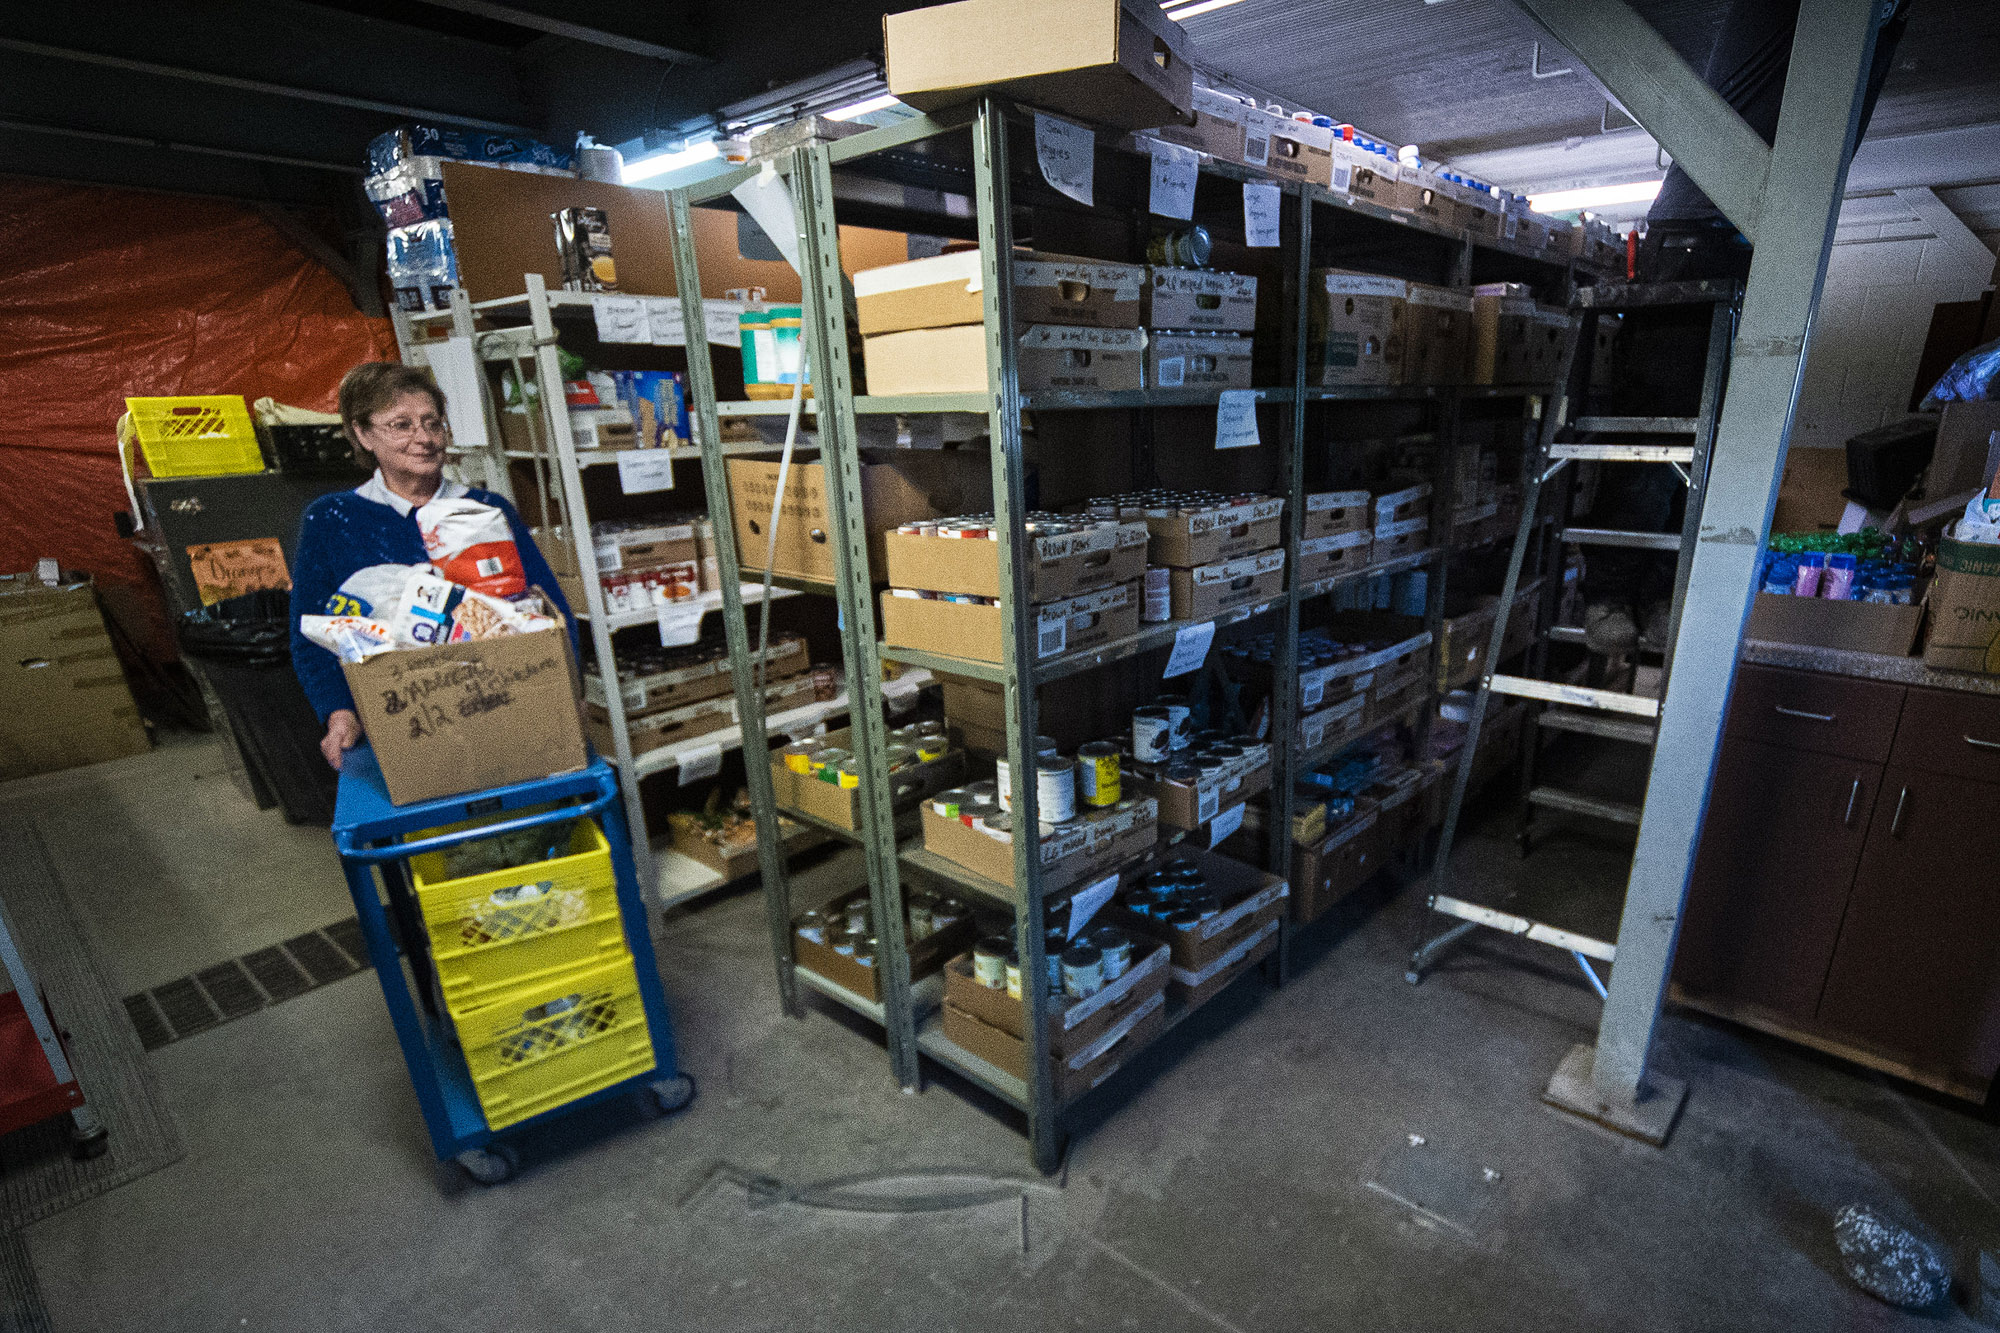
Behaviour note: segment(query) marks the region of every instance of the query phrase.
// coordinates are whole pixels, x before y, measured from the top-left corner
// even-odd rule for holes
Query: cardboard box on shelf
[[[1225,958],[1243,942],[1257,936],[1284,913],[1289,890],[1286,881],[1228,856],[1184,846],[1172,850],[1173,857],[1190,859],[1204,876],[1207,891],[1218,900],[1219,912],[1182,931],[1155,918],[1138,915],[1114,904],[1104,910],[1103,919],[1139,939],[1154,939],[1169,946],[1171,964],[1178,969],[1204,969]],[[1150,864],[1132,869],[1125,878],[1133,881],[1157,866]]]
[[[882,632],[887,646],[921,649],[947,655],[997,663],[1002,661],[1001,607],[896,596],[893,591],[883,591],[880,601]],[[1141,596],[1137,580],[1036,607],[1036,660],[1045,661],[1099,646],[1138,633]]]
[[[362,663],[342,665],[362,724],[372,745],[392,801],[405,804],[583,770],[587,763],[576,669],[566,631],[559,627],[541,632],[382,653]]]
[[[940,688],[944,715],[948,723],[967,722],[998,731],[1005,730],[1004,687],[998,682],[957,676],[944,672],[932,672]]]
[[[905,522],[981,510],[991,504],[990,480],[983,455],[901,450],[893,462],[864,463],[860,470],[865,525],[869,534],[871,565],[883,560],[881,535]],[[826,494],[825,470],[815,457],[802,462],[796,456],[789,475],[777,542],[775,571],[788,576],[831,582],[835,579],[835,558],[829,535],[833,526]],[[777,484],[778,462],[760,456],[727,459],[733,520],[745,580],[759,578],[768,540],[766,529]]]
[[[1346,533],[1371,530],[1373,526],[1370,492],[1363,490],[1321,492],[1306,496],[1302,538],[1307,540]]]
[[[1050,324],[1030,325],[1018,338],[1017,364],[1021,390],[1028,393],[1051,390],[1130,391],[1145,387],[1147,333],[1137,327],[1104,329]]]
[[[1290,900],[1293,921],[1301,925],[1316,920],[1335,904],[1359,888],[1380,869],[1383,859],[1378,832],[1378,812],[1373,801],[1357,800],[1355,813],[1308,846],[1294,846],[1292,853],[1291,882],[1293,893]]]
[[[1037,325],[1086,326],[1110,329],[1139,328],[1147,274],[1145,266],[1063,255],[1026,253],[1017,256],[1014,265],[1014,318],[1023,329]]]
[[[1485,672],[1492,631],[1498,608],[1498,597],[1488,597],[1478,606],[1441,620],[1436,682],[1441,693],[1473,682]]]
[[[1331,188],[1356,200],[1399,211],[1406,211],[1413,199],[1401,179],[1399,168],[1394,159],[1362,150],[1349,143],[1335,142],[1330,166]]]
[[[1269,144],[1263,168],[1273,175],[1313,185],[1330,186],[1332,179],[1332,146],[1336,135],[1334,130],[1287,118],[1271,117],[1276,123],[1269,129]]]
[[[1212,999],[1244,973],[1270,955],[1277,947],[1281,924],[1273,918],[1217,960],[1198,969],[1172,968],[1167,993],[1186,1009],[1195,1009]]]
[[[1326,579],[1350,574],[1367,566],[1372,560],[1373,530],[1361,529],[1308,539],[1301,543],[1298,578],[1302,586]]]
[[[1252,339],[1244,334],[1200,332],[1156,332],[1149,334],[1145,360],[1145,385],[1158,389],[1189,388],[1217,389],[1250,388],[1252,381]]]
[[[1457,384],[1465,382],[1472,343],[1473,298],[1469,292],[1412,282],[1409,286],[1403,383],[1413,384]]]
[[[1152,265],[1146,271],[1143,308],[1143,324],[1150,330],[1253,332],[1257,323],[1257,279],[1254,275]]]
[[[854,276],[858,328],[864,336],[920,329],[981,324],[983,320],[983,272],[980,251],[971,248],[866,270]],[[1041,324],[1076,325],[1115,328],[1139,326],[1146,269],[1141,265],[1019,250],[1013,261],[1015,300],[1014,317],[1019,327]]]
[[[1352,658],[1299,673],[1300,707],[1302,718],[1318,710],[1336,705],[1363,694],[1375,683],[1377,662],[1366,658]]]
[[[735,724],[736,716],[733,698],[722,696],[627,719],[628,740],[635,755],[725,729]],[[592,709],[587,719],[587,732],[593,745],[601,755],[609,755],[615,752],[614,738],[608,718],[600,710]]]
[[[1478,385],[1529,383],[1529,341],[1536,305],[1521,284],[1499,283],[1475,288],[1472,328],[1472,348],[1468,366],[1468,382]]]
[[[1429,541],[1429,519],[1420,517],[1374,529],[1373,561],[1381,563],[1416,554],[1426,549]]]
[[[1129,582],[1144,575],[1149,532],[1142,522],[1133,521],[1085,532],[1034,537],[1027,546],[1030,601],[1040,604],[1063,600],[1099,588]],[[884,575],[891,586],[998,598],[1002,593],[998,542],[892,532],[884,535]]]
[[[720,843],[708,836],[695,812],[676,810],[667,814],[672,849],[707,866],[728,882],[735,882],[758,872],[758,846],[754,826],[746,821],[742,828],[743,835]],[[829,835],[803,824],[780,818],[780,844],[785,856],[790,857],[827,841]]]
[[[1756,595],[1744,633],[1746,638],[1843,650],[1905,656],[1910,653],[1925,611],[1922,605],[1894,605],[1760,593]],[[1931,632],[1924,659],[1932,665],[1945,665],[1941,658],[1953,655],[1949,645],[1957,641],[1953,623],[1965,625],[1965,633],[1976,639],[1980,626],[1976,614],[1969,611],[1961,621],[1947,606],[1948,590],[1943,594],[1945,558],[1941,549],[1939,560],[1940,575],[1930,590]],[[1985,632],[1989,640],[2000,623],[2000,602],[1989,611]]]
[[[1432,490],[1430,483],[1421,483],[1392,492],[1375,495],[1372,504],[1373,526],[1378,534],[1414,519],[1428,520]]]
[[[1105,809],[1085,808],[1078,818],[1044,833],[1041,838],[1042,888],[1050,894],[1104,874],[1150,850],[1158,841],[1159,808],[1156,800],[1137,795],[1130,807]],[[926,803],[920,807],[924,849],[1001,885],[1011,885],[1014,877],[1013,841],[973,827],[963,819],[941,816]]]
[[[621,669],[620,693],[626,713],[631,716],[730,694],[733,686],[728,656],[719,654],[687,665],[625,675]],[[778,680],[807,670],[810,664],[808,647],[802,638],[776,635],[765,656],[767,680]],[[608,706],[603,678],[594,672],[583,677],[585,703],[598,710]]]
[[[0,780],[21,777],[142,753],[150,748],[150,740],[107,632],[92,583],[86,579],[53,588],[27,573],[0,576],[0,694],[7,702],[0,710]]]
[[[1255,605],[1278,597],[1283,590],[1285,553],[1280,548],[1190,569],[1172,568],[1170,574],[1171,615],[1175,620],[1204,620],[1241,606]]]
[[[1377,682],[1368,692],[1364,728],[1372,727],[1399,717],[1431,695],[1432,683],[1420,677],[1395,680],[1378,678]]]
[[[1363,692],[1350,694],[1338,702],[1305,714],[1299,721],[1299,744],[1301,754],[1318,759],[1328,756],[1348,741],[1361,734],[1366,728],[1367,694]]]
[[[1166,122],[1146,130],[1145,136],[1195,150],[1218,160],[1233,163],[1242,163],[1245,132],[1245,117],[1250,109],[1244,101],[1219,90],[1198,84],[1192,90],[1190,115],[1185,122]]]
[[[799,934],[795,927],[791,935],[794,962],[869,1000],[880,1001],[879,968],[856,963],[851,956],[840,953],[828,943],[815,942]],[[976,935],[976,924],[969,913],[964,919],[924,937],[907,940],[910,979],[917,980],[939,971],[947,962],[971,944]],[[843,895],[828,904],[829,914],[854,897],[866,894],[866,889]]]
[[[991,93],[1098,123],[1128,129],[1186,123],[1191,109],[1193,84],[1189,42],[1182,29],[1147,0],[964,0],[883,16],[885,72],[890,92],[906,104],[928,112]]]
[[[1130,1057],[1148,1045],[1165,1030],[1165,993],[1154,991],[1093,1042],[1061,1060],[1052,1071],[1053,1094],[1059,1106],[1080,1097],[1111,1077]],[[942,1031],[948,1040],[1004,1071],[1025,1079],[1027,1071],[1026,1047],[1023,1039],[985,1022],[947,1000],[942,1009]]]
[[[867,394],[876,396],[948,393],[986,393],[988,388],[984,324],[966,324],[907,330],[869,336],[863,339],[863,378]]]
[[[1148,561],[1155,566],[1194,568],[1276,547],[1282,539],[1281,522],[1284,499],[1271,497],[1199,512],[1177,512],[1157,516],[1135,509],[1126,511],[1127,516],[1143,516],[1150,532]]]
[[[776,802],[780,807],[797,810],[851,831],[860,827],[859,788],[845,788],[814,775],[798,773],[785,765],[781,752],[773,750],[769,764]],[[898,812],[912,808],[920,799],[961,782],[965,774],[964,754],[949,750],[937,759],[889,774],[891,808]],[[849,727],[828,731],[819,741],[829,746],[851,749],[852,733]]]
[[[1931,614],[1931,629],[1923,660],[1932,667],[1989,674],[2000,673],[2000,546],[1966,542],[1948,537],[1941,539],[1937,557],[1937,574],[1927,598]],[[1827,604],[1861,611],[1904,612],[1922,609],[1844,602]],[[1884,629],[1879,641],[1886,645],[1868,651],[1907,651],[1885,646],[1895,640],[1888,630],[1901,624],[1882,618]],[[1760,610],[1764,603],[1809,600],[1761,594],[1756,598]]]
[[[1090,997],[1080,998],[1051,994],[1047,1017],[1049,1049],[1059,1059],[1083,1050],[1164,990],[1168,979],[1170,949],[1144,936],[1134,937],[1131,963],[1126,972]],[[969,952],[951,960],[944,968],[944,1002],[1016,1039],[1025,1037],[1025,1004],[1002,988],[992,990],[976,981]],[[1085,929],[1109,922],[1101,915],[1092,920]]]
[[[1453,196],[1449,183],[1420,169],[1403,168],[1398,173],[1405,186],[1406,211],[1440,229],[1458,229],[1465,225],[1467,210]]]
[[[1530,383],[1552,383],[1561,370],[1562,354],[1568,335],[1569,317],[1564,309],[1538,305],[1531,319],[1524,381]]]
[[[1219,811],[1230,809],[1269,789],[1271,778],[1270,755],[1267,747],[1255,761],[1212,779],[1188,784],[1149,779],[1128,771],[1121,778],[1126,788],[1157,803],[1159,822],[1172,828],[1195,830],[1212,820]]]
[[[1400,279],[1333,269],[1315,270],[1308,286],[1309,318],[1307,383],[1314,386],[1385,385],[1403,381],[1409,284]]]
[[[1144,382],[1146,334],[1138,328],[1107,329],[1046,324],[1030,326],[1018,336],[1017,368],[1022,391],[1071,390],[1117,391],[1142,389]],[[988,389],[984,325],[958,325],[881,334],[864,339],[864,373],[868,394],[880,396],[943,393],[985,393]]]

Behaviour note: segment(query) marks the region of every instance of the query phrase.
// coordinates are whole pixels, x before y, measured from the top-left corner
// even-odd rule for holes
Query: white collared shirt
[[[401,516],[408,517],[416,506],[387,487],[382,471],[378,468],[367,481],[355,489],[355,493],[364,499],[391,507]],[[467,495],[470,488],[461,482],[447,478],[442,480],[434,499],[457,499]]]

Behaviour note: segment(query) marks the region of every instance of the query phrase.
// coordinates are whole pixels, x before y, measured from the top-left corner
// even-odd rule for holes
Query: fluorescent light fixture
[[[680,168],[716,159],[720,153],[718,142],[712,139],[685,147],[681,150],[664,153],[627,163],[623,170],[623,182],[628,185],[649,179]]]
[[[1178,22],[1194,16],[1229,7],[1243,2],[1243,0],[1198,0],[1198,3],[1163,6],[1170,17]]]
[[[842,122],[899,105],[898,98],[887,93],[823,113],[825,119]]]
[[[1658,195],[1664,183],[1660,180],[1644,180],[1621,184],[1573,189],[1528,195],[1530,210],[1539,213],[1555,213],[1600,208],[1613,205],[1650,202]]]

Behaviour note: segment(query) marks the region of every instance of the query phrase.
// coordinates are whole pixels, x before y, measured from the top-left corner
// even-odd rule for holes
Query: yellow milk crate
[[[633,961],[628,955],[608,964],[570,972],[503,992],[488,1003],[453,1015],[459,1039],[489,1127],[497,1130],[653,1069],[655,1061]]]
[[[499,870],[448,878],[446,851],[427,852],[410,858],[413,886],[426,925],[441,990],[452,1012],[486,1003],[499,993],[575,969],[611,963],[626,953],[609,844],[595,819],[580,816],[572,823],[565,855]],[[517,811],[409,835],[412,840],[518,817]]]
[[[224,475],[262,472],[265,466],[254,428],[243,398],[239,395],[152,397],[126,398],[127,409],[150,471],[155,478]]]

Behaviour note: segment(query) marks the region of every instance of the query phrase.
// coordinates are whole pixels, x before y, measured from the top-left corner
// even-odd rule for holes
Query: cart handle
[[[410,857],[442,849],[468,841],[496,836],[577,818],[596,815],[609,805],[617,793],[615,788],[603,792],[584,804],[557,808],[500,822],[438,835],[411,842],[401,842],[379,847],[356,847],[349,832],[338,833],[335,838],[337,850],[343,859],[366,863],[404,860]]]

